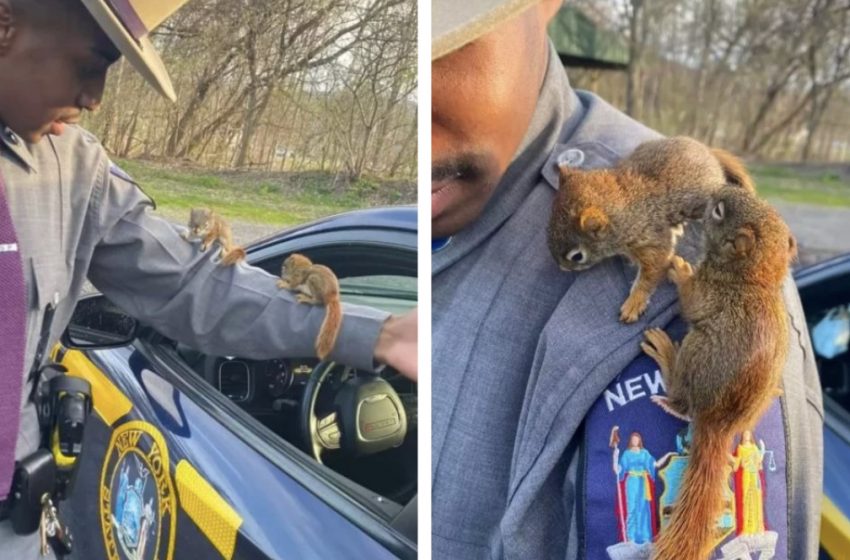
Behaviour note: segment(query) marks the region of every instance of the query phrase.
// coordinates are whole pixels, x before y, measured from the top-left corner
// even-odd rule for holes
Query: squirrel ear
[[[789,235],[788,240],[788,246],[789,260],[793,261],[797,258],[798,254],[797,243],[795,238],[793,235]]]
[[[600,209],[594,206],[590,206],[581,212],[579,221],[580,229],[589,233],[600,233],[609,223],[607,215]]]
[[[745,256],[749,254],[755,245],[755,234],[752,228],[745,226],[737,229],[734,245],[736,253],[740,256]]]

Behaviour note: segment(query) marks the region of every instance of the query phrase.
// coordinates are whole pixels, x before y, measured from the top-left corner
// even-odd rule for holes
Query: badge
[[[633,560],[650,558],[654,539],[666,528],[676,507],[676,500],[691,451],[691,425],[671,413],[666,406],[664,384],[655,362],[642,353],[610,384],[590,410],[586,419],[583,493],[584,497],[585,557],[589,560]],[[787,500],[784,425],[781,404],[778,398],[753,430],[736,435],[725,458],[728,474],[723,511],[717,520],[717,544],[711,559],[738,560],[787,557]]]
[[[102,472],[100,488],[100,516],[106,552],[109,560],[171,560],[173,554],[176,522],[176,497],[169,469],[168,451],[163,436],[156,428],[146,422],[134,421],[119,426],[112,434]]]

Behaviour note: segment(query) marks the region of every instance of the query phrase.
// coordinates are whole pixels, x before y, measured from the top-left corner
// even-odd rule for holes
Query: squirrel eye
[[[567,260],[576,263],[580,264],[586,261],[586,257],[583,252],[579,249],[570,250],[566,255]]]
[[[721,200],[714,208],[712,211],[712,218],[719,221],[722,220],[725,214],[724,204]]]

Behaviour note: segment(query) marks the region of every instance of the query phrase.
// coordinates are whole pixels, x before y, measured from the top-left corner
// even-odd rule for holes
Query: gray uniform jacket
[[[217,249],[201,253],[196,245],[183,240],[178,229],[152,213],[152,203],[131,179],[113,165],[96,139],[79,127],[69,125],[61,136],[48,136],[36,144],[28,144],[0,125],[0,173],[4,178],[24,268],[29,299],[26,367],[32,364],[46,306],[56,304],[50,339],[55,342],[67,324],[86,278],[124,310],[170,337],[206,353],[217,355],[236,355],[259,359],[290,356],[314,356],[314,341],[324,317],[324,307],[297,304],[289,291],[277,289],[274,277],[261,270],[242,264],[230,268],[217,265]],[[359,368],[373,369],[373,352],[379,331],[387,313],[365,307],[345,306],[341,332],[332,358]],[[22,418],[16,456],[20,458],[34,451],[39,443],[35,409],[27,400],[31,387],[25,386],[22,395]]]
[[[666,326],[677,314],[676,291],[668,282],[655,294],[645,315],[632,326],[619,323],[618,310],[628,293],[636,271],[620,259],[611,259],[576,275],[559,271],[548,251],[545,236],[552,200],[558,185],[555,163],[559,156],[581,167],[608,167],[631,152],[640,142],[659,136],[590,93],[572,90],[553,53],[532,121],[518,153],[481,217],[432,256],[433,289],[432,534],[434,558],[572,559],[584,557],[582,540],[598,537],[580,532],[583,505],[580,478],[583,420],[608,384],[638,356],[642,332],[649,326]],[[816,558],[822,478],[822,406],[819,382],[798,297],[790,280],[784,289],[792,326],[782,402],[786,422],[789,558]],[[609,468],[586,476],[612,476]]]

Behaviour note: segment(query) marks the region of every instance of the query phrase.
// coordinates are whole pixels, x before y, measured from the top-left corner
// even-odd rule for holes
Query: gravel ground
[[[781,202],[771,202],[779,211],[791,228],[797,239],[799,250],[799,265],[806,265],[830,258],[839,254],[850,252],[850,208],[838,208]]]

